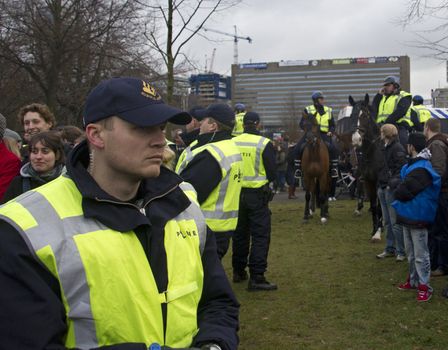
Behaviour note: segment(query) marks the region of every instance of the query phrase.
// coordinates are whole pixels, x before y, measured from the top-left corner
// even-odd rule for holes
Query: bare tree
[[[417,24],[429,24],[429,27],[416,33],[417,39],[412,45],[413,46],[427,51],[429,56],[444,60],[448,59],[448,1],[444,0],[410,0],[407,7],[406,12],[403,18],[398,19],[398,23],[404,27],[410,27]]]
[[[227,10],[241,2],[238,0],[154,0],[148,8],[150,21],[146,26],[145,35],[151,47],[159,54],[162,59],[166,69],[166,90],[167,102],[172,103],[175,83],[175,69],[179,72],[186,72],[193,64],[184,53],[185,46],[197,35],[211,17],[218,12]]]
[[[0,59],[18,72],[26,75],[31,86],[34,90],[35,99],[40,99],[58,114],[59,121],[72,122],[79,119],[86,93],[101,80],[111,76],[136,69],[149,75],[152,69],[145,63],[147,52],[143,49],[136,49],[144,46],[138,41],[144,37],[138,35],[140,5],[136,1],[122,0],[99,1],[95,0],[25,0],[21,1],[7,0],[0,0]]]
[[[286,132],[289,138],[289,140],[296,141],[300,138],[301,134],[299,127],[299,122],[302,115],[300,106],[296,102],[294,94],[290,93],[284,100],[284,109],[286,112],[281,119]]]

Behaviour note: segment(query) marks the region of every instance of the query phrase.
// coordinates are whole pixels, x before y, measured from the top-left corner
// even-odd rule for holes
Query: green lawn
[[[429,303],[417,304],[415,292],[399,291],[395,286],[406,279],[408,262],[397,263],[394,259],[377,260],[375,255],[382,251],[385,243],[373,244],[369,242],[370,223],[368,213],[364,212],[360,218],[351,217],[356,202],[347,200],[330,203],[330,219],[327,225],[321,225],[317,216],[307,224],[302,224],[303,202],[282,201],[272,203],[272,237],[267,278],[279,285],[279,291],[250,293],[246,291],[247,284],[232,284],[241,304],[240,321],[240,350],[265,349],[448,349],[448,300],[440,296],[442,288],[447,282],[446,278],[433,279],[431,283],[435,292]],[[223,262],[231,278],[230,251]]]

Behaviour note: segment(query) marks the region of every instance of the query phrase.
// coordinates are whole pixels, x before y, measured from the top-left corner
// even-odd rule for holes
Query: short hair
[[[24,123],[24,116],[29,112],[34,112],[39,114],[39,116],[45,120],[45,122],[52,125],[52,128],[55,127],[56,121],[54,116],[47,105],[38,103],[33,103],[22,107],[19,111],[18,116],[18,120],[23,127]]]
[[[31,153],[34,146],[39,142],[41,142],[43,146],[47,147],[53,151],[56,156],[56,160],[55,165],[64,164],[65,162],[65,157],[64,148],[61,137],[59,136],[58,132],[54,131],[47,131],[36,134],[32,136],[29,142],[29,149]]]
[[[218,121],[212,117],[209,117],[209,123],[211,123],[213,122],[217,124],[219,132],[220,131],[228,131],[232,132],[234,128],[235,121],[230,121],[228,122],[232,125],[228,125]]]
[[[430,118],[430,119],[426,121],[425,126],[432,132],[436,133],[440,133],[441,131],[441,124],[439,119],[434,118]]]
[[[75,126],[70,125],[68,126],[64,126],[61,131],[60,134],[62,140],[67,140],[68,143],[73,144],[80,138],[84,135],[84,132],[79,128]]]
[[[398,134],[398,130],[396,126],[392,124],[383,124],[385,125],[381,126],[381,131],[384,135],[385,137],[390,139],[397,136]]]

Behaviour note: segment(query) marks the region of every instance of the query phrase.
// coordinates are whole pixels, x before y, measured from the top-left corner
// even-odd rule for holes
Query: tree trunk
[[[166,49],[167,57],[167,99],[166,103],[170,104],[173,102],[174,86],[174,62],[172,42],[173,40],[173,0],[168,0],[168,5],[167,28],[167,51]]]

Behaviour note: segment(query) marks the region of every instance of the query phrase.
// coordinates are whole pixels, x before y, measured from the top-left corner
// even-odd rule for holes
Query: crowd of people
[[[56,119],[47,106],[35,103],[22,107],[17,115],[24,136],[7,128],[6,118],[0,115],[0,212],[1,245],[0,283],[5,290],[0,296],[1,313],[8,316],[0,319],[0,339],[7,348],[27,349],[54,348],[115,349],[179,349],[232,350],[238,347],[239,305],[220,262],[232,244],[233,283],[247,283],[247,291],[275,291],[279,287],[266,279],[271,232],[270,202],[276,192],[288,190],[288,198],[294,199],[301,173],[301,157],[305,142],[291,143],[284,139],[271,140],[260,133],[260,116],[239,103],[233,108],[219,103],[193,108],[187,113],[165,104],[157,91],[147,82],[132,78],[114,78],[102,82],[88,94],[83,115],[84,131],[74,126],[57,126]],[[416,290],[418,301],[428,301],[433,293],[429,277],[448,274],[448,140],[441,132],[439,120],[430,119],[422,106],[411,110],[411,96],[400,89],[397,79],[389,76],[373,103],[381,136],[384,165],[379,174],[378,193],[386,236],[386,247],[376,258],[394,257],[398,261],[409,260],[409,277],[397,287],[401,290]],[[335,131],[332,109],[324,104],[323,92],[314,92],[311,104],[302,113],[315,116],[321,138],[328,147],[330,155],[331,199],[339,176],[338,152],[332,141]],[[166,139],[165,130],[167,122],[184,126],[172,131],[172,143]],[[417,119],[422,124],[411,130]]]

